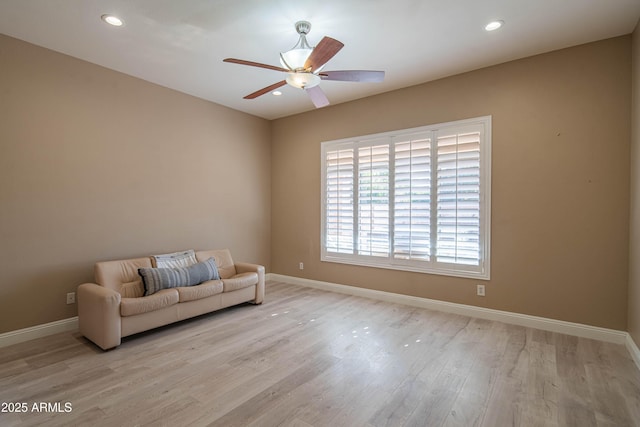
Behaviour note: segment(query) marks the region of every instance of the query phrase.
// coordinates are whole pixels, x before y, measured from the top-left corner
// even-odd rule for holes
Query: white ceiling
[[[0,33],[14,37],[164,86],[264,118],[273,119],[314,109],[304,91],[288,86],[282,88],[283,96],[265,95],[254,100],[244,100],[243,96],[283,79],[280,72],[221,62],[227,56],[280,66],[278,54],[291,48],[298,40],[293,23],[307,19],[313,25],[307,40],[314,46],[325,35],[341,40],[346,46],[326,65],[325,70],[356,69],[385,70],[386,75],[384,83],[356,83],[323,81],[321,85],[332,105],[531,55],[598,40],[631,33],[640,17],[640,0],[274,0],[0,0]],[[122,28],[111,27],[102,22],[100,16],[106,13],[116,14],[126,22]],[[485,24],[494,19],[505,20],[504,28],[490,33],[484,30]]]

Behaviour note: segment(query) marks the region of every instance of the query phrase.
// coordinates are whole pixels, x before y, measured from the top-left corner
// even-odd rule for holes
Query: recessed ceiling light
[[[277,90],[275,91],[274,92],[273,90],[272,95],[277,96],[283,95],[282,94],[282,92]]]
[[[501,28],[504,23],[505,22],[501,20],[497,20],[489,23],[485,26],[485,30],[488,31],[493,31],[498,29]]]
[[[124,21],[119,18],[113,15],[107,14],[103,14],[101,17],[102,20],[107,23],[113,26],[117,26],[118,27],[124,25]]]

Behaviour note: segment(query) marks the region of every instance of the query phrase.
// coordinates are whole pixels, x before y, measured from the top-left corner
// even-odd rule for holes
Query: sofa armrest
[[[258,283],[256,289],[256,297],[254,303],[256,304],[260,304],[264,301],[265,289],[265,270],[264,266],[255,264],[239,262],[235,263],[235,267],[238,274],[248,272],[256,272],[258,275]]]
[[[93,283],[84,283],[79,286],[77,290],[78,304],[78,316],[80,333],[103,349],[106,350],[120,345],[121,341],[121,326],[120,307],[121,295],[115,291]]]

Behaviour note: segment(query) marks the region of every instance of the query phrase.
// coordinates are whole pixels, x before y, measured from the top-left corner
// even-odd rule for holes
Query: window
[[[491,116],[362,137],[322,143],[322,260],[326,261],[456,276],[489,279]]]

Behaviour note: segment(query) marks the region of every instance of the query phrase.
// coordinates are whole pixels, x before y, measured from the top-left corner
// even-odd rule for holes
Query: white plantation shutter
[[[437,216],[437,261],[441,262],[476,265],[480,264],[480,132],[475,130],[463,133],[457,133],[453,130],[441,131],[437,138]]]
[[[394,138],[395,157],[394,180],[395,184],[394,203],[394,249],[393,256],[397,259],[410,259],[429,260],[431,253],[431,232],[430,228],[431,214],[431,139],[429,134],[423,133],[400,138]]]
[[[333,141],[322,144],[322,189],[323,193],[322,230],[322,260],[327,261],[483,279],[489,279],[490,219],[490,169],[491,117],[478,118],[370,136],[366,139]]]
[[[389,251],[389,144],[361,147],[358,151],[358,240],[358,254],[364,255],[388,257]]]
[[[354,209],[353,205],[354,191],[354,172],[355,168],[353,148],[328,152],[325,160],[326,174],[325,207],[326,205],[325,221],[326,249],[331,252],[342,253],[354,253],[353,245],[354,241],[353,236]]]

